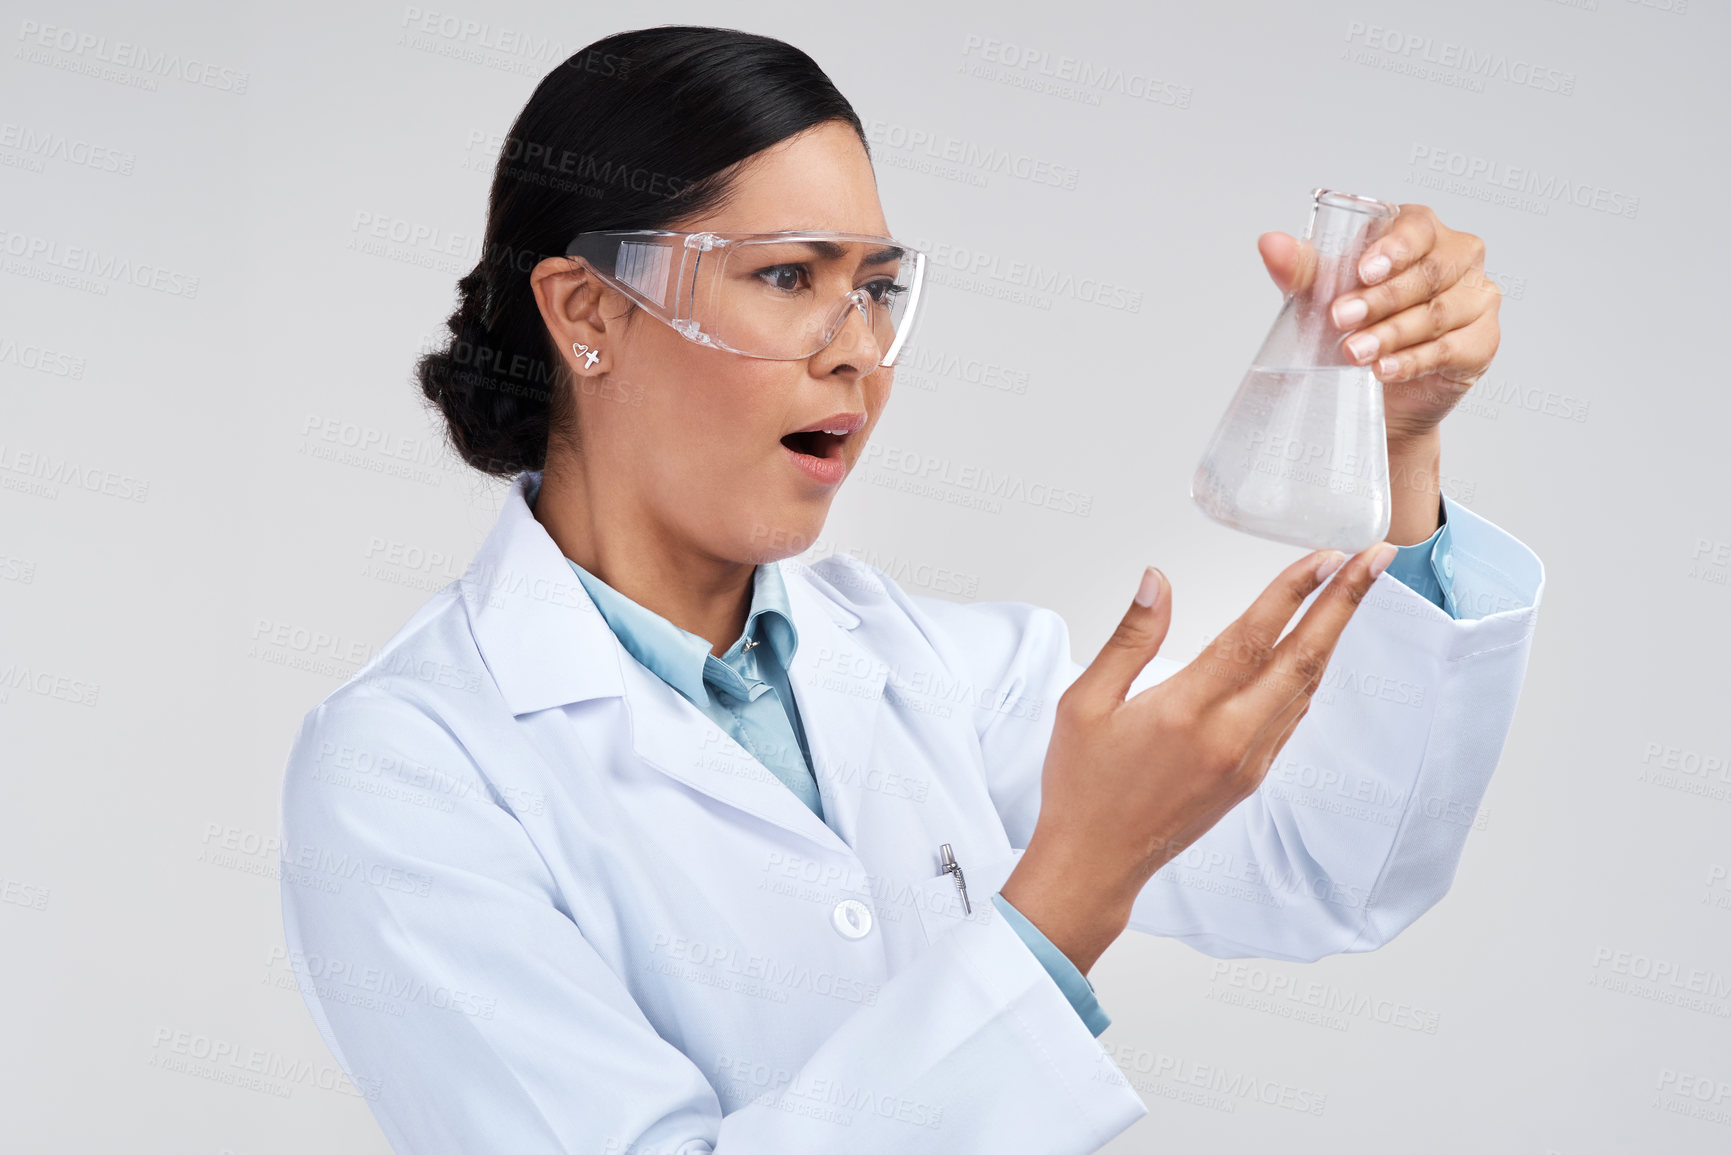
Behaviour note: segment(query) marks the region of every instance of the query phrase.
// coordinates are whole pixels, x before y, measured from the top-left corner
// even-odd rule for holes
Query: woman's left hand
[[[1337,328],[1348,335],[1346,349],[1357,364],[1372,366],[1375,376],[1385,384],[1385,413],[1391,450],[1426,440],[1469,388],[1484,374],[1499,345],[1500,288],[1483,274],[1484,243],[1478,236],[1445,227],[1429,206],[1403,203],[1384,235],[1368,246],[1359,263],[1359,276],[1365,287],[1335,297],[1330,310]],[[1283,293],[1308,285],[1316,263],[1311,247],[1284,233],[1272,232],[1259,237],[1259,249],[1272,278]]]

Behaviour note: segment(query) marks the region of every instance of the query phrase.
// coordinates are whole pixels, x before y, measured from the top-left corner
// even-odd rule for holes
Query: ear
[[[1258,248],[1269,274],[1283,295],[1307,289],[1315,276],[1316,261],[1314,250],[1310,244],[1280,232],[1267,232],[1258,238]]]
[[[600,309],[600,302],[605,288],[577,259],[548,257],[540,261],[530,273],[531,288],[544,323],[560,348],[570,369],[587,368],[572,349],[574,341],[592,348],[606,348],[607,323]]]

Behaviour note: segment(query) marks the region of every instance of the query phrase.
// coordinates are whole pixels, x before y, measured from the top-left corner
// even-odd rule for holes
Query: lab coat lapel
[[[856,844],[862,805],[862,792],[874,744],[888,671],[887,663],[864,647],[853,631],[860,621],[857,615],[834,599],[801,562],[779,562],[800,639],[788,674],[810,751],[828,824],[850,847]]]
[[[848,850],[842,840],[777,777],[688,700],[619,647],[635,752],[645,763],[675,779],[722,802],[773,823],[832,850]]]
[[[800,562],[779,563],[799,640],[788,674],[813,764],[826,818],[820,820],[788,787],[687,700],[620,649],[636,751],[644,761],[693,788],[803,836],[827,849],[851,852],[861,812],[861,789],[873,744],[889,667],[864,649],[850,633],[860,619],[816,584]]]

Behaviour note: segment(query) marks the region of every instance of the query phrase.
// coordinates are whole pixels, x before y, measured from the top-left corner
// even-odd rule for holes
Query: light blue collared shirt
[[[687,699],[776,775],[821,819],[823,811],[804,731],[787,676],[799,639],[778,565],[758,565],[754,572],[753,596],[744,632],[718,659],[707,641],[643,607],[567,558],[569,565],[624,648],[644,666]],[[992,902],[1042,964],[1095,1037],[1111,1024],[1086,976],[999,892],[991,896]],[[1399,548],[1387,572],[1456,618],[1452,589],[1453,568],[1446,522],[1425,542]],[[532,510],[540,488],[538,483],[526,496]]]

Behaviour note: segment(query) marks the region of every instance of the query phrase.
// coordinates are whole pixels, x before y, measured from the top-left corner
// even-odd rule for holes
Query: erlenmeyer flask
[[[1191,487],[1192,499],[1210,518],[1247,533],[1314,549],[1334,548],[1353,553],[1383,539],[1389,529],[1391,509],[1382,387],[1369,366],[1354,366],[1342,345],[1345,334],[1334,327],[1328,311],[1335,296],[1361,286],[1356,267],[1367,245],[1383,234],[1399,209],[1393,204],[1318,187],[1305,237],[1317,255],[1316,275],[1306,290],[1289,294],[1196,470]]]

